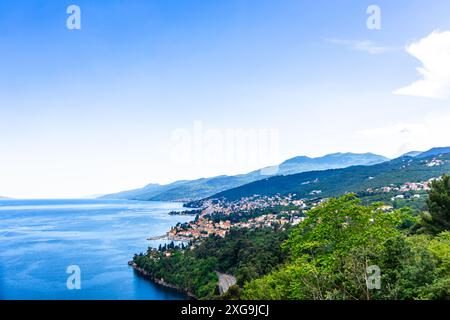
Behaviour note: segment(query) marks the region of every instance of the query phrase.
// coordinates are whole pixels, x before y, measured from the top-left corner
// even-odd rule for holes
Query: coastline
[[[154,236],[147,238],[148,241],[161,240],[170,240],[167,234],[166,235]]]
[[[163,240],[171,241],[184,242],[188,242],[193,239],[184,237],[176,236],[171,236],[167,234],[166,235],[154,236],[147,238],[148,241]]]
[[[197,299],[197,297],[189,291],[185,289],[172,284],[166,282],[162,279],[155,278],[152,276],[145,270],[136,265],[137,264],[132,261],[128,261],[128,265],[132,267],[135,272],[151,281],[156,284],[167,288],[173,289],[186,295],[190,299]]]
[[[108,300],[166,300],[188,299],[185,294],[165,287],[152,285],[149,280],[134,273],[126,263],[133,258],[134,250],[129,248],[147,248],[151,243],[144,241],[149,236],[163,234],[179,221],[187,220],[187,217],[172,217],[162,216],[158,213],[166,211],[174,205],[169,202],[156,202],[142,203],[131,201],[117,201],[90,199],[1,199],[0,204],[0,214],[9,219],[0,219],[0,229],[6,230],[12,226],[20,226],[24,228],[14,228],[14,241],[1,241],[0,252],[11,252],[7,255],[0,255],[0,267],[3,278],[0,285],[0,295],[2,299],[13,300],[52,300],[56,299],[67,300],[89,300],[93,299]],[[89,277],[101,277],[108,269],[121,270],[125,267],[125,272],[113,272],[108,275],[108,281],[98,283],[93,290],[62,290],[54,284],[61,280],[61,275],[57,272],[43,272],[55,267],[55,260],[62,266],[81,265],[83,270],[89,270]],[[39,275],[40,286],[35,286],[33,281],[23,271],[25,267],[34,264],[39,265],[39,270],[44,270]],[[106,250],[98,250],[97,244],[106,236],[112,241]],[[63,232],[67,230],[75,230],[93,235],[79,242],[79,233]],[[48,223],[51,219],[55,234],[50,235],[46,232]],[[52,246],[32,246],[33,243],[48,242],[56,244]],[[23,255],[19,249],[23,246],[28,247],[30,254]],[[68,255],[63,243],[70,243],[72,252]],[[70,212],[70,219],[64,219],[61,212]],[[116,252],[125,255],[125,260],[117,259]],[[89,212],[90,219],[86,219],[86,212]],[[146,214],[136,214],[136,212],[146,212]],[[133,236],[123,236],[123,234],[132,234]],[[31,235],[27,230],[34,230]],[[41,255],[45,255],[46,259],[42,259]],[[10,281],[13,277],[16,281]]]

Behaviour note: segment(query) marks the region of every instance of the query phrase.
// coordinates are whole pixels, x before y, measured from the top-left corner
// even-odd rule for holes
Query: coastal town
[[[247,229],[284,227],[301,223],[305,218],[309,209],[310,210],[328,199],[320,198],[321,190],[316,190],[310,194],[316,197],[309,199],[298,199],[295,194],[268,196],[258,196],[244,197],[235,201],[228,201],[224,199],[208,199],[203,201],[201,208],[176,212],[170,212],[170,214],[191,215],[195,217],[191,222],[179,223],[173,227],[164,236],[148,238],[152,240],[166,239],[171,241],[192,242],[213,236],[225,237],[232,228],[247,228]],[[420,199],[430,188],[433,179],[421,182],[409,182],[399,185],[392,184],[378,188],[368,188],[365,194],[385,194],[389,196],[391,204],[386,204],[383,208],[387,210],[393,209],[392,205],[396,200]]]
[[[196,215],[195,220],[187,223],[179,223],[169,231],[167,235],[170,240],[181,241],[189,241],[208,237],[212,235],[223,237],[229,232],[231,228],[264,228],[268,227],[273,228],[278,226],[295,225],[301,222],[305,217],[305,212],[311,207],[305,201],[299,200],[294,200],[292,195],[284,196],[277,195],[272,197],[262,197],[256,196],[243,198],[237,201],[229,202],[222,200],[208,200],[203,203],[204,207],[199,214]]]

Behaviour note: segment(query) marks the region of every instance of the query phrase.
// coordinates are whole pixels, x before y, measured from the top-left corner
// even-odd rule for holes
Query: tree
[[[332,199],[318,207],[308,212],[308,217],[292,231],[288,240],[282,245],[289,253],[291,261],[285,266],[265,277],[249,283],[244,288],[243,298],[274,299],[371,299],[376,298],[376,291],[371,291],[367,285],[367,271],[369,267],[382,264],[380,258],[384,256],[389,242],[403,235],[398,227],[409,216],[408,212],[401,210],[386,212],[380,209],[380,205],[363,206],[354,195],[347,195],[338,199]]]
[[[433,181],[431,185],[431,189],[429,192],[429,198],[427,202],[429,213],[422,213],[420,225],[422,230],[428,233],[436,235],[444,231],[450,231],[450,178],[448,175],[444,175],[441,179]]]
[[[238,286],[236,285],[232,285],[228,290],[220,299],[227,300],[239,300],[242,292],[242,289]]]

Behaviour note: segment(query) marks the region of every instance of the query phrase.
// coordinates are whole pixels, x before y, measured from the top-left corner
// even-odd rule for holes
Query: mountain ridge
[[[385,162],[369,166],[353,166],[345,168],[306,172],[284,176],[275,176],[224,191],[208,198],[215,199],[223,198],[229,200],[234,200],[255,195],[270,196],[278,194],[296,194],[301,197],[308,198],[315,197],[320,191],[321,197],[327,197],[338,196],[350,192],[361,192],[371,188],[383,187],[393,184],[426,181],[450,172],[450,153],[438,153],[447,150],[444,148],[435,148],[423,153],[423,157],[401,157]]]
[[[436,156],[437,155],[450,153],[450,147],[436,147],[424,152],[423,152],[416,156],[416,157],[421,158],[432,156]]]
[[[275,176],[292,174],[317,170],[324,170],[342,168],[354,165],[370,165],[384,162],[389,160],[388,158],[371,153],[348,153],[336,153],[330,154],[320,157],[312,158],[305,156],[299,156],[288,159],[277,166],[258,169],[245,174],[240,174],[232,176],[223,175],[207,178],[203,178],[192,180],[180,180],[166,185],[154,184],[149,184],[141,188],[111,194],[100,197],[102,199],[117,199],[140,200],[167,201],[178,201],[185,202],[202,199],[223,191],[263,179]],[[272,170],[276,170],[275,174],[266,174],[274,171]]]

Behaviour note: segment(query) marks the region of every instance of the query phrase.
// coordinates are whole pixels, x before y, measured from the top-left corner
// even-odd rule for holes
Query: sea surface
[[[177,203],[110,200],[0,200],[0,299],[147,299],[151,300],[186,299],[184,295],[172,290],[156,285],[138,275],[126,263],[132,259],[134,253],[145,252],[149,246],[155,247],[164,241],[147,241],[147,237],[162,235],[178,222],[183,222],[193,219],[188,216],[171,216],[167,213],[173,210],[182,210],[182,205]],[[73,273],[78,267],[80,272],[78,279]],[[81,289],[72,288],[79,283]]]

